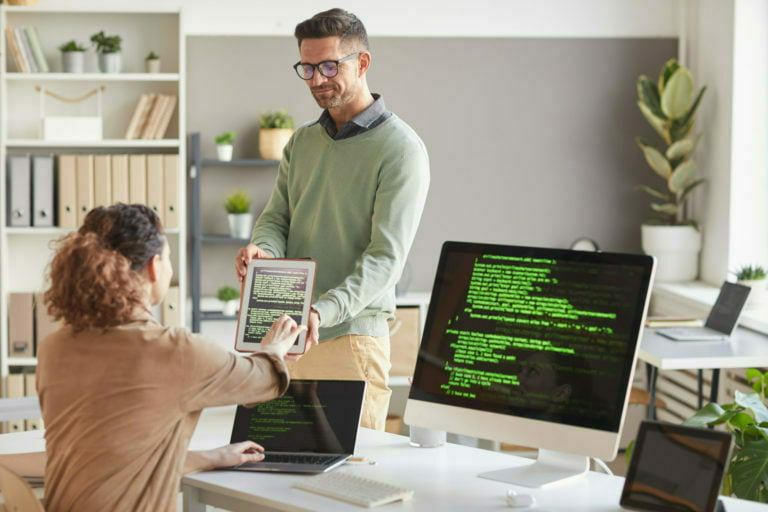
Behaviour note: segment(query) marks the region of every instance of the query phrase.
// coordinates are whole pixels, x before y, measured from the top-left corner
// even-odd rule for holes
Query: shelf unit
[[[9,155],[104,154],[117,150],[122,154],[179,154],[178,191],[179,227],[166,230],[171,249],[175,272],[174,285],[179,287],[178,315],[182,322],[186,321],[187,270],[186,183],[183,171],[186,167],[186,140],[179,135],[185,133],[186,117],[185,77],[186,51],[181,9],[66,9],[2,5],[0,9],[0,146],[0,295],[0,375],[5,389],[5,380],[10,368],[34,367],[38,363],[34,357],[9,357],[8,320],[8,294],[15,292],[34,292],[42,290],[44,269],[50,258],[49,242],[73,230],[56,227],[8,227],[6,218],[7,180],[6,162]],[[56,141],[39,139],[39,93],[33,88],[38,85],[45,86],[65,96],[75,97],[102,84],[106,87],[102,100],[102,110],[104,139],[97,141]],[[85,73],[61,73],[59,45],[72,39],[85,44],[92,34],[101,31],[122,36],[123,72],[112,74],[98,72],[96,54],[90,49],[86,52]],[[122,138],[141,94],[148,92],[176,94],[179,100],[168,130],[168,138],[159,140],[127,140]],[[43,53],[51,68],[49,73],[17,73],[12,57],[6,48],[5,28],[32,25],[37,28]],[[160,54],[164,72],[155,74],[144,73],[144,57],[150,50]],[[70,108],[66,115],[86,115],[94,109],[93,105],[69,107],[58,106],[51,100],[45,104],[51,115],[62,115],[57,109]]]
[[[256,167],[276,167],[280,161],[255,159],[237,159],[229,161],[202,158],[201,151],[200,132],[190,134],[189,174],[191,182],[191,195],[190,200],[191,218],[190,235],[191,239],[190,272],[190,285],[192,330],[200,333],[201,321],[229,321],[236,320],[236,316],[223,315],[221,311],[206,311],[201,309],[201,268],[202,252],[204,244],[230,244],[235,248],[244,246],[248,243],[249,239],[234,238],[227,235],[215,234],[203,234],[202,229],[201,215],[202,187],[202,172],[207,167],[251,168]]]

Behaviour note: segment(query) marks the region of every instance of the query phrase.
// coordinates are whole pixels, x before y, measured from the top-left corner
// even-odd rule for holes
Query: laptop
[[[245,463],[228,469],[248,471],[292,472],[299,473],[322,473],[339,466],[354,453],[365,391],[366,381],[330,380],[292,380],[285,395],[251,408],[237,406],[230,443],[252,440],[265,448],[265,457],[262,461]]]
[[[677,341],[692,341],[723,340],[729,338],[737,323],[739,317],[750,291],[749,287],[724,281],[717,299],[706,320],[704,327],[686,327],[657,329],[657,333]]]

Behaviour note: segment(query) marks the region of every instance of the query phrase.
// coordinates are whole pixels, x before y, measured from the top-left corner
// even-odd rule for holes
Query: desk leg
[[[646,368],[648,377],[649,399],[649,403],[647,411],[647,419],[652,420],[656,419],[655,403],[656,393],[656,383],[658,375],[658,369],[649,363],[646,363]]]
[[[720,369],[715,368],[717,369],[713,369],[711,385],[711,389],[710,402],[714,403],[718,403],[718,399],[719,377]]]
[[[188,485],[182,485],[183,505],[183,512],[206,512],[207,506],[199,501],[199,489]]]

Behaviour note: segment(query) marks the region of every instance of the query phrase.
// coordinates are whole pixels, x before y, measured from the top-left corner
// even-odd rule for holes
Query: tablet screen
[[[264,337],[273,323],[282,314],[287,314],[299,324],[306,324],[307,317],[312,297],[312,286],[314,282],[314,274],[315,262],[307,260],[253,260],[249,266],[241,309],[239,317],[238,334],[236,348],[246,350],[254,350]],[[304,338],[300,337],[296,341],[295,346]]]
[[[644,421],[639,432],[621,498],[621,505],[636,510],[646,510],[660,512],[694,511],[709,512],[714,511],[731,444],[731,434],[726,432]]]

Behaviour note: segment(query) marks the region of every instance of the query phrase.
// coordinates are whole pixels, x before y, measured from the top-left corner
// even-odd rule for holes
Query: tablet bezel
[[[249,263],[246,276],[243,282],[241,293],[235,341],[235,350],[242,352],[255,352],[260,350],[261,343],[244,342],[244,333],[246,321],[247,307],[246,297],[250,300],[253,282],[255,268],[289,268],[293,269],[300,268],[309,270],[308,280],[304,298],[304,304],[299,325],[307,325],[313,297],[313,292],[317,266],[315,261],[310,259],[292,259],[265,258],[261,259],[254,259]],[[307,330],[299,335],[298,342],[289,349],[288,354],[301,354],[305,352]]]
[[[645,421],[641,422],[620,499],[620,505],[630,510],[664,512],[678,512],[678,509],[656,504],[650,505],[633,500],[630,495],[631,487],[635,480],[641,455],[645,449],[646,453],[654,451],[652,446],[645,447],[647,437],[646,434],[650,431],[660,432],[664,431],[671,432],[676,435],[696,440],[720,440],[720,466],[717,470],[714,478],[717,485],[713,485],[707,500],[706,507],[703,512],[714,512],[716,508],[723,478],[729,462],[733,443],[733,436],[728,432],[719,431],[655,421]]]

